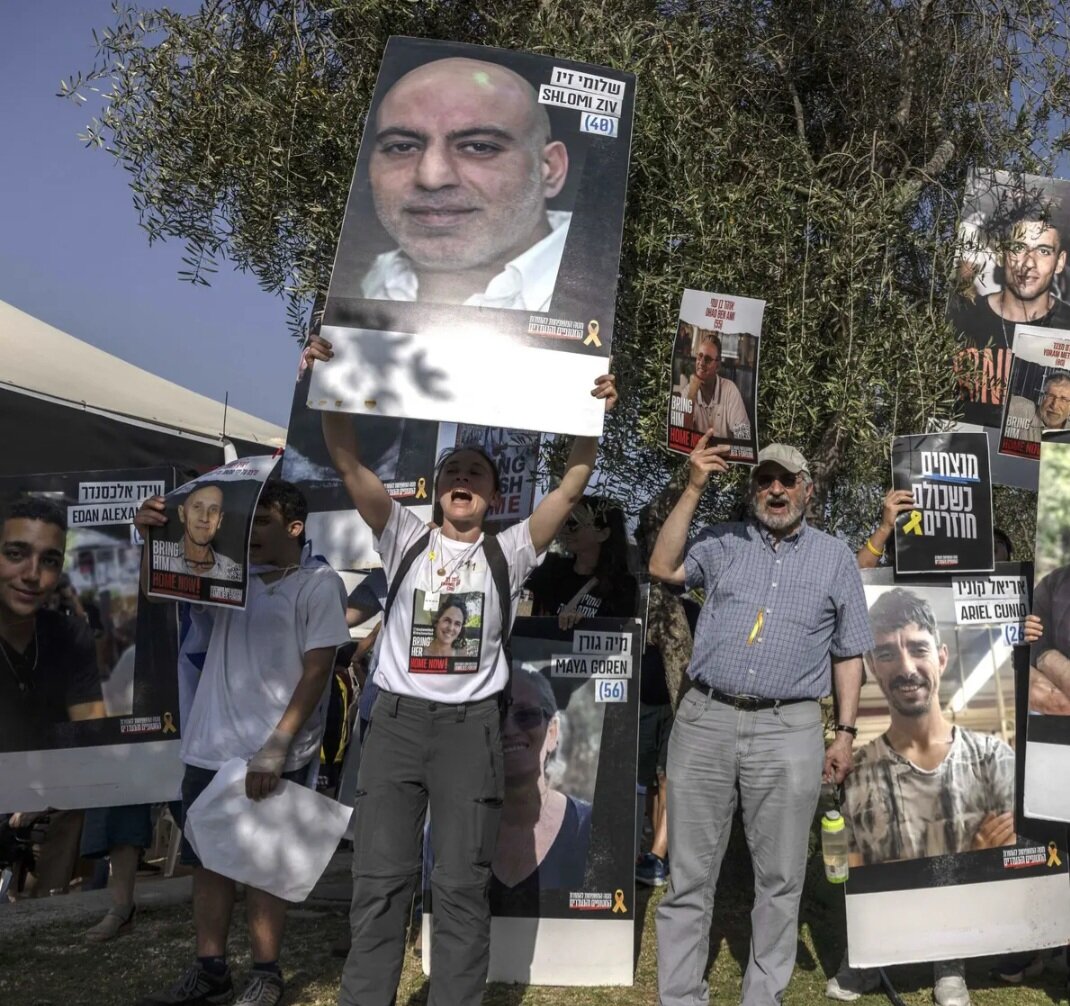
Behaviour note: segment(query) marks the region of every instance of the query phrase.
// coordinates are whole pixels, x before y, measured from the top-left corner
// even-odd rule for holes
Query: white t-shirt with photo
[[[457,704],[488,698],[504,690],[509,671],[502,649],[501,607],[480,537],[476,543],[456,542],[433,529],[429,543],[406,573],[380,635],[376,682],[381,689],[405,696]],[[409,548],[427,532],[425,523],[395,501],[389,520],[376,544],[389,583]],[[425,656],[432,611],[451,596],[462,599],[468,621],[466,636],[454,640],[455,656],[439,661]],[[511,618],[515,616],[521,586],[538,561],[526,520],[496,535],[509,569]]]
[[[258,575],[250,576],[245,610],[204,607],[197,613],[211,616],[213,625],[202,672],[187,721],[182,724],[181,760],[186,764],[215,770],[232,758],[250,759],[263,745],[285,711],[302,676],[304,653],[315,649],[345,645],[351,638],[345,619],[346,591],[341,577],[327,565],[308,563],[267,585]],[[318,756],[324,724],[324,705],[322,701],[294,738],[283,771],[298,769]]]

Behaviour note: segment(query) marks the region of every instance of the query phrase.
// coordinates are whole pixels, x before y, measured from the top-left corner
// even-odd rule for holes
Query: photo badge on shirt
[[[418,589],[414,592],[413,619],[410,640],[409,673],[434,674],[453,674],[474,673],[479,669],[483,627],[484,594],[480,591],[452,592],[448,589],[433,591]],[[448,577],[444,587],[449,588]]]

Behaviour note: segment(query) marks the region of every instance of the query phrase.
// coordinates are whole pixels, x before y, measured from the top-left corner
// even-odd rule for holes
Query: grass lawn
[[[139,996],[171,983],[192,956],[192,927],[189,905],[141,912],[133,932],[107,945],[89,946],[81,940],[85,924],[59,926],[5,939],[0,947],[0,1005],[5,1006],[132,1006]],[[293,1006],[335,1006],[342,960],[331,956],[331,947],[346,930],[347,922],[341,910],[306,908],[295,911],[289,923],[283,962],[288,988],[287,1002]],[[816,858],[812,863],[802,914],[797,969],[784,1001],[788,1003],[822,1003],[826,973],[833,973],[843,951],[842,895],[825,883]],[[633,988],[583,988],[490,986],[484,1006],[576,1006],[580,1005],[649,1006],[656,1003],[656,965],[653,915],[659,894],[646,897],[641,888],[638,906],[646,921],[637,934],[638,963]],[[726,860],[712,934],[711,1001],[718,1004],[738,1004],[742,968],[746,963],[749,935],[750,868],[745,854],[730,851]],[[1050,963],[1043,977],[1026,989],[994,984],[987,976],[990,960],[971,961],[967,977],[975,1006],[1038,1006],[1066,1000],[1064,971]],[[891,969],[892,979],[907,1004],[931,1004],[931,968],[921,965]],[[419,1006],[426,1001],[427,985],[414,954],[407,955],[398,1001],[399,1006]],[[239,979],[250,963],[241,904],[236,910],[231,955]],[[860,1006],[871,1006],[888,1001],[881,994],[860,999]]]

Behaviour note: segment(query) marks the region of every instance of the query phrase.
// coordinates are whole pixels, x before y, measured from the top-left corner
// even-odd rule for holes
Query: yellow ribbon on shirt
[[[752,645],[759,636],[762,630],[764,623],[764,609],[759,609],[754,625],[747,639],[747,646]]]

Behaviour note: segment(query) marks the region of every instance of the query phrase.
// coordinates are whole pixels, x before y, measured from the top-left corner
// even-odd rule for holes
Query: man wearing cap
[[[657,912],[660,1006],[691,1006],[709,1001],[705,975],[716,881],[729,836],[738,793],[756,877],[750,959],[743,981],[742,1006],[779,1002],[790,980],[796,955],[798,910],[803,886],[809,834],[822,779],[840,784],[850,770],[863,654],[873,647],[860,576],[848,545],[806,524],[805,511],[813,492],[806,459],[793,447],[774,443],[761,451],[749,485],[751,519],[707,527],[688,543],[689,528],[710,475],[727,471],[728,445],[710,447],[708,432],[691,452],[689,483],[662,527],[650,559],[650,575],[664,582],[706,591],[688,672],[692,686],[681,701],[669,746],[667,772],[671,882]],[[837,710],[835,737],[826,751],[818,699],[834,691]]]

